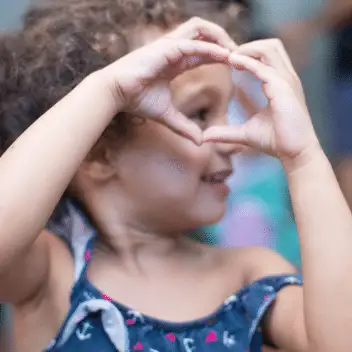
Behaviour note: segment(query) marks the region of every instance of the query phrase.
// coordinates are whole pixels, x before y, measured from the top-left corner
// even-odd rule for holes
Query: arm
[[[301,84],[281,43],[275,39],[245,44],[238,49],[238,53],[230,56],[230,61],[237,67],[248,70],[263,82],[263,90],[269,100],[269,105],[244,125],[227,127],[215,126],[204,133],[206,141],[215,141],[243,143],[279,157],[286,171],[301,247],[304,288],[295,287],[283,289],[267,318],[265,327],[270,341],[280,348],[300,352],[305,351],[329,352],[334,351],[345,352],[351,351],[352,341],[352,282],[351,278],[352,266],[352,218],[351,213],[339,187],[330,163],[322,150],[315,134],[306,104]],[[274,270],[291,271],[285,261],[278,256],[262,256],[261,263],[265,262],[266,268],[263,272],[265,276]]]
[[[332,168],[326,156],[320,148],[313,148],[304,153],[293,162],[283,163],[287,176],[300,241],[302,258],[302,270],[304,278],[304,288],[293,287],[284,289],[267,320],[269,337],[277,346],[295,351],[349,351],[351,347],[352,307],[351,301],[352,293],[352,281],[350,275],[352,268],[352,219],[350,210],[339,187]],[[276,265],[282,268],[286,266],[277,259]]]
[[[308,163],[303,167],[294,172],[287,172],[288,179],[301,245],[303,274],[305,279],[304,288],[304,314],[307,334],[312,347],[319,351],[347,351],[351,348],[352,306],[351,300],[352,294],[352,282],[350,274],[352,270],[352,219],[350,210],[339,187],[332,168],[323,152],[318,150],[313,152]]]
[[[38,288],[47,273],[49,261],[47,243],[44,234],[38,238],[53,210],[75,173],[80,164],[115,114],[116,108],[104,83],[97,74],[93,74],[82,82],[79,86],[29,128],[9,149],[0,160],[0,242],[0,278],[1,284],[0,301],[20,301]],[[30,272],[34,270],[37,274],[34,279]],[[10,289],[17,286],[17,291]],[[86,99],[92,96],[96,99]],[[18,281],[22,284],[14,285]],[[18,290],[20,285],[24,289]]]
[[[276,345],[294,352],[311,351],[349,351],[351,342],[350,334],[352,317],[352,309],[350,299],[352,292],[352,282],[350,278],[350,270],[352,270],[352,259],[351,255],[352,247],[352,224],[350,211],[335,178],[332,168],[322,151],[314,151],[306,165],[294,172],[287,173],[296,220],[300,236],[304,282],[304,288],[294,287],[289,287],[280,292],[276,301],[266,317],[264,322],[266,337]],[[269,253],[262,253],[262,261],[266,263],[265,268],[257,268],[257,276],[273,273],[292,272],[292,268],[279,257]]]

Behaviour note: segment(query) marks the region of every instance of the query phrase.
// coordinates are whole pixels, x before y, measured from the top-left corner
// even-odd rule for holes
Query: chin
[[[222,205],[218,204],[202,209],[202,211],[197,214],[193,214],[195,215],[192,220],[192,225],[193,223],[192,229],[195,229],[215,224],[222,220],[226,213],[226,202]]]
[[[211,215],[213,216],[209,216],[209,217],[206,222],[203,226],[207,226],[215,224],[222,220],[224,218],[226,211],[224,211],[227,209],[223,209],[225,210],[223,211],[220,213],[218,212]]]

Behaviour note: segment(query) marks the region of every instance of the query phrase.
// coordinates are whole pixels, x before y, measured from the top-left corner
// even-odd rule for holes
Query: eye
[[[202,108],[188,115],[189,118],[193,120],[197,120],[198,124],[205,127],[206,123],[207,123],[207,119],[209,111],[208,109],[204,108]]]

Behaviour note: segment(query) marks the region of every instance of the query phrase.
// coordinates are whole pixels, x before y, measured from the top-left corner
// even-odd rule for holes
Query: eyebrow
[[[187,88],[182,91],[182,98],[180,102],[181,105],[193,100],[194,100],[202,96],[204,97],[211,98],[217,98],[221,95],[219,91],[215,85],[208,85],[203,84],[199,85],[192,85],[192,88]]]

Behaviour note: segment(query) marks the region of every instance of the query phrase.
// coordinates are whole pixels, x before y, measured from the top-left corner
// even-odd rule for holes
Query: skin
[[[91,76],[26,131],[0,160],[1,241],[0,256],[1,300],[12,303],[15,308],[15,319],[19,350],[38,351],[55,335],[69,308],[68,296],[73,282],[73,262],[67,248],[54,236],[45,232],[38,235],[63,191],[75,175],[81,197],[87,205],[92,196],[91,209],[102,233],[88,272],[89,279],[109,296],[149,315],[171,321],[192,320],[213,312],[226,297],[247,283],[267,275],[294,272],[293,267],[278,255],[264,248],[248,248],[232,250],[214,249],[188,241],[181,233],[193,227],[216,220],[224,212],[226,196],[202,183],[202,175],[226,164],[238,143],[277,156],[281,161],[286,172],[301,243],[305,287],[289,287],[281,291],[262,324],[267,339],[280,348],[291,351],[348,352],[352,343],[350,333],[352,286],[347,274],[352,270],[351,214],[329,163],[318,142],[311,123],[300,82],[280,41],[260,41],[235,47],[218,27],[197,19],[184,24],[168,35],[130,54]],[[268,106],[254,115],[244,126],[227,126],[222,122],[220,102],[205,128],[180,112],[183,108],[177,98],[177,75],[183,74],[189,56],[200,56],[201,63],[218,62],[251,72],[263,82],[263,90],[269,101]],[[105,160],[83,160],[114,116],[122,110],[144,116],[149,122],[136,135],[130,149],[115,153],[107,151]],[[137,165],[158,177],[167,174],[180,194],[168,189],[162,179],[155,185],[153,202],[137,203],[145,196],[153,197],[140,185],[142,173],[130,173],[126,165]],[[142,141],[146,143],[149,164],[134,163],[140,157],[136,150]],[[219,42],[229,50],[197,41],[200,32],[213,34],[211,40]],[[170,213],[153,214],[149,207],[161,212],[165,209],[177,211],[177,219],[170,218]],[[165,125],[180,135],[189,136],[189,140],[181,140],[179,136],[171,136]],[[187,211],[172,208],[174,202],[187,207]],[[96,97],[99,105],[85,99],[87,95]],[[188,176],[188,184],[181,188],[185,171]],[[109,279],[113,274],[119,285],[114,287]],[[98,218],[99,204],[106,207]],[[165,313],[166,297],[168,306],[176,307]],[[28,206],[35,197],[37,203],[32,208]],[[32,168],[26,168],[29,157],[32,161]],[[179,307],[180,298],[188,303]],[[164,126],[151,127],[156,121]],[[88,195],[88,185],[95,187]],[[124,203],[119,202],[117,196],[124,197]],[[336,301],[336,287],[340,289]],[[164,198],[155,197],[156,192]]]
[[[295,21],[284,25],[278,28],[278,35],[283,41],[295,63],[298,69],[304,68],[308,61],[309,46],[313,39],[322,34],[330,33],[335,30],[338,30],[351,23],[352,15],[352,2],[349,0],[326,0],[324,5],[320,11],[314,16],[307,19]],[[334,161],[335,167],[335,172],[341,188],[351,209],[352,209],[352,159],[350,155],[337,156]]]

